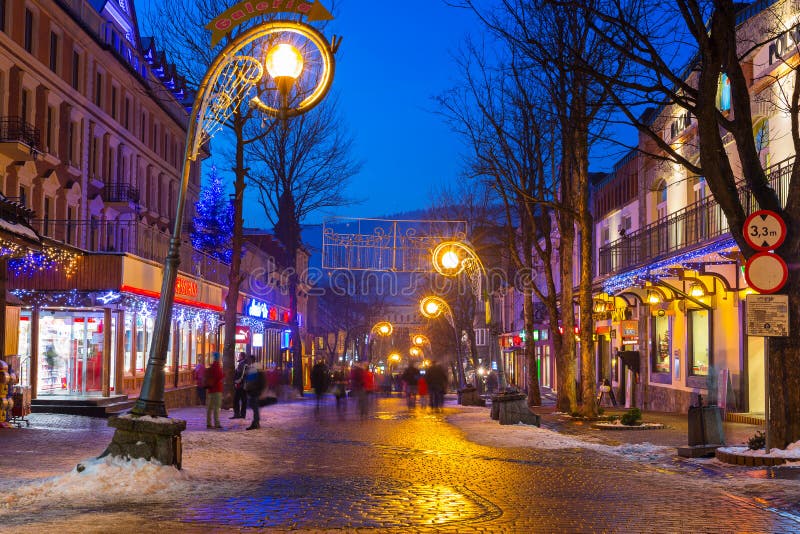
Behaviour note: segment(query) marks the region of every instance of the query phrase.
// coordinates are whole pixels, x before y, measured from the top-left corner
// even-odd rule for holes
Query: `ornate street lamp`
[[[172,235],[164,265],[162,286],[145,376],[139,397],[131,412],[134,419],[143,416],[168,417],[164,401],[166,357],[177,274],[180,257],[181,235],[191,163],[197,159],[202,147],[244,103],[271,116],[283,119],[305,113],[321,101],[330,88],[334,69],[334,49],[324,36],[311,26],[296,21],[272,21],[252,27],[222,49],[212,62],[198,87],[189,119],[180,186]],[[179,434],[186,422],[169,419],[159,426],[170,431],[153,430],[155,434],[148,453],[125,444],[132,432],[140,432],[145,423],[129,419],[120,422],[110,421],[118,429],[106,453],[158,459],[162,462],[180,466]],[[315,77],[313,88],[305,97],[289,106],[289,93],[303,70],[303,56],[289,41],[303,41],[302,49],[309,55],[312,51],[318,56],[316,69],[309,75]],[[280,103],[273,107],[252,94],[258,83],[271,81],[264,76],[264,64],[280,96]],[[269,47],[264,58],[253,57],[242,51],[262,50],[257,46],[250,46],[260,39]],[[169,438],[174,442],[167,455],[160,458],[153,452],[164,448],[162,440]]]
[[[484,301],[485,315],[485,323],[491,332],[491,304],[488,291],[488,274],[482,262],[473,247],[463,241],[444,241],[435,247],[432,253],[432,264],[438,273],[448,277],[455,277],[463,272],[469,278],[473,293],[476,298],[480,298]],[[498,379],[500,390],[505,389],[506,384],[502,351],[499,356]],[[490,344],[491,351],[494,344]]]
[[[459,388],[465,388],[465,379],[462,361],[461,363],[460,346],[461,342],[460,335],[456,327],[452,310],[448,303],[440,297],[433,295],[422,298],[420,302],[420,313],[425,317],[431,319],[436,319],[444,315],[454,332],[456,345],[455,346],[457,363],[456,367],[458,374]]]
[[[383,337],[390,336],[393,331],[393,326],[390,322],[386,321],[382,321],[375,324],[372,328],[372,332]]]
[[[415,346],[422,347],[426,344],[430,344],[430,342],[426,335],[420,334],[416,334],[412,337],[412,341]]]

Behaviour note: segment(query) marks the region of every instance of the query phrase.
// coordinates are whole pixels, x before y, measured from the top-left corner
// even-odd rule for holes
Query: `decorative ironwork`
[[[396,220],[351,218],[334,218],[326,220],[323,226],[322,264],[324,269],[385,271],[411,273],[416,272],[430,272],[434,269],[431,260],[431,251],[442,241],[465,240],[467,233],[467,221]]]
[[[128,202],[136,204],[140,201],[140,194],[139,189],[128,184],[105,184],[102,195],[106,202]]]
[[[40,131],[20,117],[5,116],[7,117],[0,117],[0,142],[18,142],[24,144],[36,152],[41,152],[42,148],[41,146]]]
[[[599,252],[599,272],[601,276],[622,272],[665,257],[700,247],[719,239],[729,236],[728,222],[718,202],[712,197],[707,197],[691,204],[634,232],[628,234],[601,248]],[[781,204],[785,205],[787,198],[789,181],[794,163],[793,157],[771,166],[767,172],[768,181],[779,197]],[[738,190],[739,198],[747,215],[760,208],[750,189],[740,183]]]

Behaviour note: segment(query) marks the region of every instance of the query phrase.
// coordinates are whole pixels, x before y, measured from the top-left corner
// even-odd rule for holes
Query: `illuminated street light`
[[[426,335],[421,334],[417,334],[413,336],[412,340],[413,344],[419,347],[423,346],[425,344],[430,344],[430,342]]]
[[[456,327],[452,310],[448,303],[440,297],[434,295],[423,297],[420,302],[420,311],[423,316],[429,319],[435,319],[444,315],[453,330],[455,337],[455,344],[457,365],[456,366],[458,374],[459,386],[462,389],[465,385],[465,379],[463,365],[460,354],[460,347],[461,341],[459,333]]]
[[[474,297],[484,300],[485,323],[491,332],[491,304],[488,291],[488,275],[484,266],[475,250],[469,244],[459,241],[444,241],[437,245],[432,252],[432,263],[437,273],[450,277],[455,277],[463,272],[469,278]],[[500,352],[499,357],[498,381],[501,389],[506,387],[503,356]],[[485,285],[481,282],[485,279]]]
[[[140,394],[131,412],[134,418],[145,416],[167,418],[167,411],[164,403],[166,358],[170,339],[170,327],[180,255],[186,196],[192,162],[196,161],[211,137],[245,104],[284,121],[288,117],[304,113],[318,104],[329,90],[332,81],[334,65],[333,56],[335,49],[319,31],[301,22],[285,20],[274,20],[256,26],[244,32],[222,49],[213,60],[197,88],[194,103],[189,117],[180,185],[177,198],[173,230],[164,264],[161,292],[147,364]],[[264,58],[257,58],[247,55],[256,41],[271,43],[286,37],[305,41],[304,49],[309,54],[318,54],[313,90],[296,104],[288,107],[288,93],[303,69],[303,59],[295,47],[293,51],[279,44],[266,52],[266,67],[280,94],[280,104],[270,106],[251,94],[263,83],[270,85],[264,74]],[[180,467],[180,431],[186,426],[184,421],[171,419],[163,427],[170,427],[170,442],[176,443],[170,450],[167,462]],[[125,444],[125,434],[120,426],[107,450],[108,454],[142,457],[142,451],[134,451]],[[159,458],[153,452],[148,457]]]
[[[418,347],[414,346],[409,349],[409,354],[414,357],[416,358],[420,356],[421,354],[421,349]]]
[[[373,326],[372,331],[381,336],[385,337],[391,335],[393,331],[393,325],[389,322],[383,321],[377,323]]]

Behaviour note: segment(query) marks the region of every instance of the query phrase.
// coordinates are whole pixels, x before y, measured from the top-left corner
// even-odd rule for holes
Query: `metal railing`
[[[6,116],[0,118],[0,142],[19,142],[38,152],[42,152],[41,141],[40,131],[32,125],[28,123],[20,117]]]
[[[42,235],[88,252],[97,253],[126,253],[163,264],[169,247],[170,234],[138,221],[122,221],[46,219],[34,219],[31,225]],[[180,250],[180,270],[212,282],[227,285],[229,266],[221,261],[192,247],[187,236],[182,242]]]
[[[106,202],[130,202],[136,204],[140,201],[140,193],[139,189],[128,184],[120,184],[112,183],[104,185],[102,196]]]
[[[626,235],[599,249],[599,275],[603,276],[616,273],[684,251],[692,249],[729,234],[728,222],[718,202],[712,197],[708,197],[689,205],[636,231]],[[768,181],[777,194],[782,205],[786,204],[789,182],[794,162],[794,156],[770,167],[767,172]],[[748,215],[760,208],[748,187],[740,185],[737,191],[745,211]]]

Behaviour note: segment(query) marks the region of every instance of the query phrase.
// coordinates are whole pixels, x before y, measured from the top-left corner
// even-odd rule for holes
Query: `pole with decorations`
[[[180,186],[172,235],[164,266],[161,294],[154,326],[154,332],[141,392],[130,414],[110,419],[108,424],[117,429],[112,442],[103,454],[133,458],[144,458],[180,468],[181,462],[180,434],[186,427],[186,421],[168,418],[165,403],[165,367],[180,255],[180,246],[187,187],[192,163],[196,160],[203,146],[231,117],[240,106],[247,105],[271,117],[288,118],[307,112],[322,100],[330,88],[334,70],[334,54],[339,45],[335,38],[330,43],[318,30],[302,22],[276,19],[255,25],[227,44],[215,57],[198,87],[189,119]],[[272,7],[274,3],[245,1],[230,8],[209,23],[207,27],[212,32],[211,47],[217,45],[223,36],[237,26],[258,16],[271,16],[281,12],[304,15],[311,21],[333,18],[319,2],[297,2],[291,9]],[[304,90],[297,102],[288,107],[288,92],[302,84]],[[273,61],[277,51],[279,56],[301,61],[299,70],[295,61]],[[262,49],[266,54],[265,58],[252,57],[246,53]],[[257,86],[266,87],[267,94],[254,95]]]

